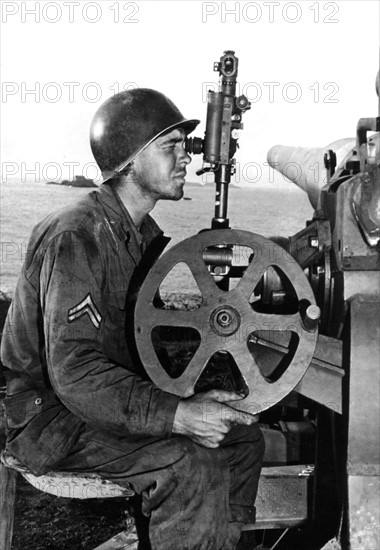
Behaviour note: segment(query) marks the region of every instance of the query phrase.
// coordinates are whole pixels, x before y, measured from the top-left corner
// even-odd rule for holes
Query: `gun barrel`
[[[340,165],[355,145],[356,141],[355,138],[346,138],[333,142],[325,147],[317,148],[311,148],[277,145],[268,150],[267,159],[270,166],[278,171],[285,177],[290,180],[307,193],[310,201],[313,207],[317,208],[321,189],[327,182],[327,173],[324,163],[324,156],[327,151],[331,149],[334,151],[337,157],[337,167],[341,166]]]

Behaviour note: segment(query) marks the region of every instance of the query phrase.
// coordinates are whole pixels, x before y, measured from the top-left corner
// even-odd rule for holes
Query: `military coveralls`
[[[2,361],[6,368],[7,390],[5,405],[8,435],[7,449],[37,475],[51,470],[90,471],[129,484],[142,498],[143,512],[150,517],[150,540],[154,550],[215,550],[235,548],[241,525],[254,519],[254,505],[263,452],[262,434],[256,425],[232,429],[219,449],[207,449],[182,436],[171,435],[174,416],[180,398],[159,389],[151,383],[127,342],[126,333],[132,321],[128,306],[135,298],[134,293],[150,264],[168,242],[152,218],[147,216],[139,233],[112,185],[104,184],[74,204],[52,214],[34,228],[28,247],[27,255],[6,322],[2,342]]]

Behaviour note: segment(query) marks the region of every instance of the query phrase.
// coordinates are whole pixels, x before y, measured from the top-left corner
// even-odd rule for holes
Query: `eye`
[[[178,147],[182,149],[184,149],[184,140],[180,139],[182,140],[177,140],[169,142],[166,144],[165,145],[165,149],[171,151],[173,151]]]

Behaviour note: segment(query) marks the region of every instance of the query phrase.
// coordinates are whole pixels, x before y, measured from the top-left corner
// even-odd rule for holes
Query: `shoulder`
[[[51,213],[34,227],[29,240],[26,258],[24,266],[28,270],[32,263],[37,264],[43,260],[44,255],[49,247],[62,240],[66,240],[71,235],[75,238],[86,242],[90,245],[95,245],[94,230],[98,219],[100,220],[101,216],[97,203],[96,190],[83,197],[78,201]]]
[[[96,222],[96,220],[100,215],[98,204],[97,191],[92,191],[79,200],[51,213],[34,227],[33,234],[45,235],[53,238],[61,232],[70,231],[86,233],[88,230],[91,231],[92,227]]]

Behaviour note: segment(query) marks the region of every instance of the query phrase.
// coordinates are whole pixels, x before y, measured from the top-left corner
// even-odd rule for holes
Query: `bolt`
[[[222,326],[228,326],[231,322],[231,316],[226,312],[222,312],[218,314],[217,318],[217,322]]]
[[[305,313],[305,316],[303,320],[304,325],[305,329],[309,332],[313,332],[317,329],[318,325],[318,322],[321,315],[321,311],[319,307],[316,305],[309,305]]]

